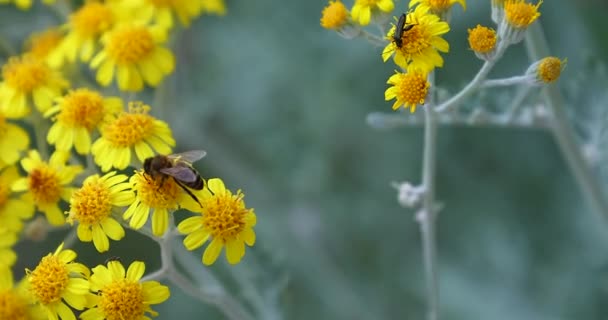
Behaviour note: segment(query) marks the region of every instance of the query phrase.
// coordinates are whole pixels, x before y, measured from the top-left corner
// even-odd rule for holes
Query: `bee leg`
[[[215,194],[212,190],[212,189],[208,187],[206,179],[202,178],[204,184],[204,188],[205,186],[209,192],[213,195],[215,195]]]
[[[198,203],[201,208],[203,207],[201,203],[197,197],[184,185],[179,181],[179,180],[175,179],[174,180],[186,193]]]

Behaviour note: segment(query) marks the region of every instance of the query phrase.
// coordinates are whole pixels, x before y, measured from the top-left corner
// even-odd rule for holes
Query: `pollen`
[[[35,58],[39,59],[43,59],[54,49],[58,46],[62,39],[62,34],[56,29],[50,29],[45,31],[35,34],[29,39],[28,43],[29,51]]]
[[[391,76],[388,83],[393,84],[394,92],[397,101],[393,106],[394,111],[402,105],[406,106],[412,106],[411,112],[415,112],[415,108],[417,104],[423,104],[427,95],[430,85],[426,78],[425,74],[418,72],[409,72],[404,74],[401,73]]]
[[[100,222],[111,213],[112,204],[111,203],[110,191],[100,178],[96,176],[96,178],[86,182],[82,187],[73,193],[71,202],[72,210],[74,214],[73,218],[77,219],[81,223],[87,225],[92,225]]]
[[[161,176],[153,178],[141,171],[140,171],[135,174],[133,180],[137,193],[137,197],[141,199],[142,202],[150,207],[155,208],[173,209],[177,207],[178,200],[181,194],[182,190],[172,178],[166,178]]]
[[[132,103],[129,106],[129,113],[121,113],[116,120],[105,126],[104,131],[104,137],[113,145],[119,147],[129,147],[141,141],[152,134],[154,130],[154,118],[148,114],[150,107],[145,105]]]
[[[59,260],[58,256],[50,255],[42,258],[42,259],[38,265],[29,275],[30,291],[34,297],[44,305],[47,305],[61,300],[62,295],[67,287],[69,282],[69,275],[67,267],[65,263]]]
[[[103,3],[91,1],[87,3],[76,12],[70,16],[70,21],[75,31],[80,35],[84,37],[93,37],[108,29],[114,21],[113,13],[109,7]]]
[[[330,3],[323,9],[321,18],[320,23],[323,28],[330,29],[337,29],[343,26],[347,21],[349,13],[347,8],[345,6],[341,1],[330,1]]]
[[[428,38],[423,34],[422,29],[415,26],[406,32],[403,32],[402,39],[402,44],[401,51],[407,54],[416,54],[421,52],[425,49],[432,45],[426,40]]]
[[[112,33],[107,46],[108,55],[116,61],[118,65],[125,65],[139,62],[149,55],[153,51],[156,46],[152,35],[148,29],[144,27],[130,26]]]
[[[28,93],[46,82],[51,74],[51,69],[41,61],[29,55],[21,58],[11,57],[2,69],[2,75],[4,79],[9,86],[18,90],[19,91]]]
[[[144,303],[144,297],[142,285],[137,282],[130,281],[126,279],[121,279],[112,282],[101,289],[101,295],[98,306],[102,311],[105,316],[105,319],[110,320],[137,319],[143,318],[147,306]]]
[[[33,170],[28,177],[28,185],[29,189],[33,195],[35,203],[42,204],[55,203],[60,199],[61,189],[60,179],[56,171],[46,165],[41,165]]]
[[[91,133],[104,117],[103,97],[98,93],[87,89],[78,89],[65,96],[61,113],[57,116],[57,120],[71,127],[84,127]]]
[[[556,81],[559,77],[566,63],[566,60],[563,61],[556,57],[548,57],[543,59],[542,59],[538,67],[537,75],[540,80],[546,83],[551,83]]]
[[[28,311],[26,301],[15,293],[14,290],[4,290],[0,292],[0,319],[7,320],[29,320]]]
[[[242,192],[239,190],[235,195],[228,192],[222,194],[218,194],[206,200],[203,204],[205,211],[203,218],[203,225],[209,232],[213,238],[221,239],[225,242],[236,237],[244,228],[246,224],[245,217],[253,209],[247,209],[244,204]]]
[[[535,5],[527,3],[523,0],[509,0],[504,3],[505,17],[507,22],[512,26],[516,28],[526,28],[536,20],[540,16],[540,12],[538,10],[543,1],[541,0]]]
[[[469,44],[472,50],[479,53],[486,53],[492,51],[495,47],[497,39],[496,33],[493,29],[489,28],[479,25],[472,29],[468,29],[468,38]]]

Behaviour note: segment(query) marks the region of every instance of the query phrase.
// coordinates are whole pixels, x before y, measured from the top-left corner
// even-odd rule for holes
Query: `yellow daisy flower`
[[[392,107],[393,110],[397,110],[401,106],[407,109],[409,106],[411,113],[414,113],[418,104],[423,105],[430,88],[430,84],[427,80],[427,74],[421,70],[411,67],[407,69],[407,73],[401,73],[397,72],[388,79],[387,84],[393,85],[385,91],[385,100],[389,100],[396,99],[396,100]]]
[[[76,319],[74,314],[70,306],[78,310],[82,310],[89,305],[87,300],[93,296],[89,293],[89,283],[87,279],[90,273],[89,269],[85,266],[79,263],[74,262],[77,255],[73,250],[63,250],[63,243],[58,246],[55,252],[44,257],[41,260],[33,271],[26,269],[26,277],[29,290],[35,303],[41,306],[46,312],[48,319]]]
[[[100,129],[102,125],[114,119],[116,114],[123,110],[123,103],[121,99],[117,97],[108,97],[104,98],[100,93],[87,89],[84,88],[71,91],[63,97],[55,100],[56,104],[45,113],[46,118],[56,114],[53,118],[54,123],[48,132],[47,141],[59,150],[68,151],[74,146],[76,150],[79,154],[86,154],[90,151],[91,145],[91,135],[96,128]]]
[[[43,212],[51,225],[61,225],[65,223],[65,218],[63,213],[59,206],[59,200],[69,201],[74,188],[68,186],[79,173],[83,171],[81,166],[66,165],[69,154],[64,152],[56,151],[50,158],[48,163],[43,161],[36,150],[31,150],[25,158],[21,160],[21,165],[28,174],[27,177],[18,179],[12,186],[12,191],[26,191],[24,198],[34,203],[39,211]]]
[[[49,56],[48,60],[51,65],[55,67],[63,65],[66,60],[71,63],[77,60],[77,56],[82,61],[89,61],[97,49],[99,40],[102,34],[111,28],[115,23],[117,16],[111,4],[99,1],[86,1],[84,5],[71,14],[67,23],[63,28],[68,30],[66,35],[55,51]]]
[[[256,216],[253,209],[246,208],[243,200],[244,194],[239,190],[234,194],[226,187],[221,179],[215,178],[208,181],[208,185],[201,195],[202,208],[198,209],[200,216],[191,217],[184,220],[178,225],[178,230],[183,234],[188,234],[183,242],[187,250],[193,250],[201,246],[211,238],[210,243],[204,251],[202,261],[206,266],[214,263],[225,245],[227,261],[231,264],[237,264],[245,254],[245,244],[253,247],[256,237],[252,227],[256,225]]]
[[[369,24],[371,19],[372,11],[378,9],[384,12],[390,12],[394,9],[394,5],[393,0],[356,0],[351,10],[351,14],[354,21],[364,26]]]
[[[0,0],[0,4],[13,3],[15,3],[16,7],[20,9],[21,10],[26,10],[30,9],[34,1],[30,0]],[[42,3],[49,5],[55,3],[55,0],[42,0]]]
[[[201,14],[202,2],[194,0],[123,0],[122,4],[126,5],[131,10],[136,10],[138,17],[146,21],[152,21],[165,28],[171,28],[174,24],[174,14],[178,18],[182,25],[189,26],[191,21],[196,18]]]
[[[539,0],[536,5],[530,4],[523,0],[504,0],[504,16],[501,21],[498,32],[500,38],[510,44],[514,44],[520,42],[523,38],[528,27],[540,17],[539,8],[543,1]]]
[[[14,282],[13,275],[10,269],[6,267],[0,267],[0,318],[10,320],[12,319],[17,320],[48,320],[47,316],[43,309],[30,303],[31,298],[23,285],[26,282],[19,283],[16,287]]]
[[[401,39],[401,45],[399,48],[393,39],[396,29],[394,25],[387,34],[387,38],[390,42],[384,49],[382,53],[382,58],[385,62],[394,54],[394,62],[403,69],[407,69],[409,64],[426,71],[430,71],[436,67],[443,67],[443,58],[439,55],[438,51],[445,52],[449,52],[449,43],[440,36],[450,31],[449,25],[445,22],[440,20],[438,16],[428,13],[428,8],[419,5],[415,10],[407,15],[407,24],[415,24],[412,28],[404,32]]]
[[[26,150],[29,146],[30,141],[28,133],[22,128],[19,125],[8,122],[3,110],[0,109],[0,163],[7,165],[11,165],[15,163],[20,159],[22,151]]]
[[[11,267],[15,263],[17,259],[17,254],[12,250],[13,245],[17,242],[18,238],[16,233],[9,230],[2,226],[0,229],[0,269],[7,267]],[[4,317],[0,317],[0,319],[4,319]],[[0,316],[2,315],[0,312]]]
[[[226,10],[225,1],[223,0],[200,0],[201,2],[202,7],[201,8],[203,13],[213,14],[222,16],[226,14]]]
[[[496,33],[492,28],[485,27],[478,24],[474,29],[468,29],[468,40],[470,47],[475,53],[478,58],[485,60],[489,60],[493,58],[497,42],[497,38]]]
[[[50,28],[41,32],[33,33],[28,39],[25,44],[25,51],[30,53],[35,58],[43,61],[58,47],[61,42],[63,38],[63,33],[59,29],[55,28]]]
[[[142,169],[131,176],[130,181],[132,188],[136,193],[135,201],[128,207],[124,213],[123,218],[129,221],[129,226],[136,230],[142,228],[148,219],[150,212],[152,212],[151,226],[153,234],[157,236],[162,236],[168,228],[170,218],[169,214],[181,207],[191,211],[200,210],[200,204],[193,199],[171,178],[164,179],[160,177],[153,178],[149,176]]]
[[[0,226],[14,232],[20,232],[23,228],[23,221],[32,217],[35,211],[33,203],[23,195],[17,198],[11,197],[11,187],[15,181],[19,180],[20,177],[16,166],[10,166],[3,169],[0,174]]]
[[[143,163],[144,160],[155,155],[154,149],[156,153],[165,154],[171,154],[171,149],[175,144],[171,131],[167,123],[156,119],[148,114],[150,107],[141,103],[129,103],[129,112],[123,112],[113,121],[103,126],[101,132],[101,137],[94,142],[91,151],[94,157],[96,163],[100,166],[102,171],[107,171],[114,167],[121,170],[126,168],[131,162],[132,149],[134,151],[139,161]]]
[[[454,4],[458,3],[466,10],[466,0],[411,0],[409,3],[409,7],[411,8],[417,5],[422,7],[430,12],[439,16],[443,16],[447,12],[449,11]]]
[[[330,29],[338,29],[344,26],[348,21],[349,12],[345,5],[341,1],[330,1],[327,6],[323,9],[321,18],[320,23],[323,28]]]
[[[37,59],[31,55],[24,55],[20,57],[11,57],[8,61],[2,68],[2,72],[3,80],[0,84],[0,101],[3,101],[0,108],[8,118],[19,118],[27,116],[30,112],[31,100],[40,112],[44,112],[51,107],[54,98],[60,96],[62,91],[70,85],[62,76],[59,72],[52,69],[41,60]]]
[[[125,181],[129,178],[125,175],[116,175],[115,170],[106,174],[102,178],[98,175],[89,176],[83,183],[82,187],[74,192],[70,200],[70,206],[69,215],[67,220],[71,225],[75,221],[79,222],[77,233],[79,239],[84,242],[89,242],[93,241],[95,248],[100,252],[104,252],[109,250],[109,238],[116,241],[121,240],[125,235],[122,225],[112,217],[113,209],[130,205],[135,199],[134,194],[130,189],[131,185]]]
[[[154,316],[159,314],[151,309],[151,305],[159,304],[167,300],[170,296],[169,288],[156,281],[148,281],[140,282],[145,270],[145,264],[140,261],[135,261],[129,265],[127,271],[119,261],[109,261],[106,266],[100,265],[92,269],[93,273],[90,278],[90,285],[91,291],[96,292],[95,301],[95,306],[87,310],[80,315],[80,319],[87,320],[119,319],[132,320],[143,320],[150,319],[147,314]]]
[[[110,85],[115,74],[119,89],[123,91],[141,91],[144,87],[144,82],[153,87],[157,86],[163,78],[172,72],[175,66],[174,57],[171,51],[160,45],[167,40],[167,31],[162,27],[150,27],[136,22],[124,24],[105,34],[102,40],[104,47],[102,51],[95,56],[91,62],[91,67],[97,69],[96,80],[103,86]]]

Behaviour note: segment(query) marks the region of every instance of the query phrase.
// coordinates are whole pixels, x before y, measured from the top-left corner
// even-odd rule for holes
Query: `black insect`
[[[416,25],[414,24],[409,24],[405,21],[407,21],[407,14],[403,13],[398,20],[395,31],[393,37],[393,41],[398,48],[401,48],[403,45],[403,34],[411,29]]]
[[[202,206],[197,198],[189,189],[201,190],[205,187],[205,182],[196,169],[191,165],[205,156],[206,152],[202,150],[194,150],[170,155],[158,155],[145,159],[143,167],[146,174],[154,179],[161,177],[161,186],[168,177],[172,177],[175,182],[191,197]]]

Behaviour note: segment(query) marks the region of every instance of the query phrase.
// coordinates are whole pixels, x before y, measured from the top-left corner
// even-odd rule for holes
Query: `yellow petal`
[[[211,242],[207,247],[204,252],[202,260],[203,264],[208,265],[210,265],[214,263],[217,259],[220,254],[223,247],[224,246],[221,240],[220,240],[216,238],[211,241]]]

